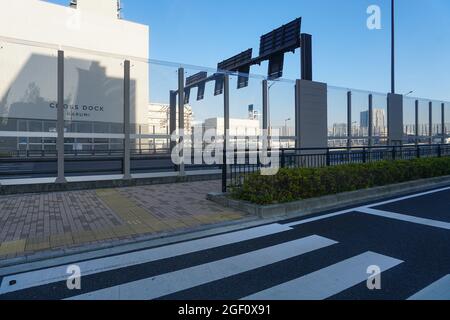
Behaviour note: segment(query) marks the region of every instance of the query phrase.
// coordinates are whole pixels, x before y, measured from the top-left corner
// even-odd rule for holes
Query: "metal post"
[[[429,144],[432,144],[433,142],[433,113],[432,115],[433,109],[433,103],[431,102],[429,102],[429,128],[428,132],[429,138]]]
[[[309,34],[301,34],[301,79],[304,80],[312,81],[313,79],[312,60],[312,36]]]
[[[229,135],[230,123],[230,111],[229,113],[230,104],[229,93],[230,95],[229,84],[229,76],[227,73],[224,77],[224,133],[223,154],[222,177],[222,192],[227,192],[227,175],[228,177],[227,168],[227,152]]]
[[[177,91],[170,91],[170,96],[169,117],[169,135],[175,135],[177,130],[177,120]],[[170,152],[171,154],[176,145],[176,141],[172,141],[172,139],[170,139]]]
[[[268,122],[269,117],[268,110],[268,82],[267,80],[263,80],[262,83],[262,98],[263,118],[262,120],[263,130],[268,130],[268,126],[269,120]]]
[[[130,155],[131,151],[130,126],[130,106],[131,102],[130,87],[130,61],[125,59],[124,64],[124,116],[123,115],[124,122],[123,124],[124,140],[123,169],[124,179],[131,179],[131,159]]]
[[[445,120],[445,103],[442,103],[441,106],[441,132],[442,136],[441,141],[442,144],[445,144],[446,138]]]
[[[352,147],[352,102],[352,93],[353,92],[349,91],[347,93],[347,134],[348,138],[347,143],[347,147],[350,148]]]
[[[57,176],[56,183],[66,183],[65,174],[64,158],[65,150],[64,141],[65,143],[64,132],[64,73],[64,51],[58,51],[58,58],[57,97],[57,141],[56,145],[57,151]]]
[[[262,84],[262,103],[263,115],[262,121],[263,131],[262,136],[266,137],[268,137],[263,139],[263,143],[266,145],[262,147],[267,150],[267,149],[270,145],[269,141],[271,140],[268,129],[269,123],[269,119],[268,98],[268,81],[263,79]]]
[[[301,145],[300,140],[300,123],[299,119],[300,109],[300,85],[301,81],[300,80],[296,80],[295,91],[295,132],[296,140],[295,149],[299,149]]]
[[[369,142],[369,146],[372,146],[373,144],[372,137],[373,139],[373,95],[371,94],[369,94],[369,98],[368,115],[368,132]]]
[[[415,129],[416,143],[418,146],[419,142],[419,137],[420,133],[419,128],[419,100],[415,100]]]
[[[178,71],[178,117],[179,141],[180,151],[179,155],[181,159],[181,162],[179,168],[179,176],[185,176],[184,150],[184,115],[185,93],[185,88],[184,84],[185,80],[184,73],[184,68],[179,68]]]

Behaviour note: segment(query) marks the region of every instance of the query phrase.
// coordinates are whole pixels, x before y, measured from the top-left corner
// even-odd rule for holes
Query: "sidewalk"
[[[154,235],[172,233],[224,222],[246,218],[244,213],[225,208],[205,199],[207,193],[221,191],[221,181],[202,181],[185,183],[124,188],[8,196],[0,197],[0,260],[34,254],[41,251],[56,250],[121,240],[130,240],[147,235]]]

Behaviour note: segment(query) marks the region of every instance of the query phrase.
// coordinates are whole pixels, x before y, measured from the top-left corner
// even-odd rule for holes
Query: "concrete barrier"
[[[211,193],[206,197],[213,202],[257,216],[261,218],[282,217],[300,217],[325,211],[354,206],[383,199],[387,197],[397,197],[412,193],[424,191],[447,186],[450,186],[450,176],[445,176],[402,183],[338,194],[286,203],[263,206],[244,201],[232,199],[228,194],[218,193]]]
[[[151,185],[177,183],[201,181],[220,180],[222,176],[218,173],[198,174],[193,172],[185,176],[160,176],[145,178],[107,180],[87,181],[79,181],[63,183],[47,183],[27,184],[5,185],[0,185],[0,195],[9,195],[20,194],[39,193],[58,192],[82,190],[116,188]]]

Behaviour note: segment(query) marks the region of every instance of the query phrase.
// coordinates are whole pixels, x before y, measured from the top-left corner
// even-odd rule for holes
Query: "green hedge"
[[[263,205],[290,202],[305,199],[375,187],[427,178],[450,175],[450,157],[443,158],[425,158],[412,160],[386,161],[364,164],[355,164],[321,168],[280,169],[277,175],[271,176],[261,176],[258,172],[247,177],[242,187],[233,189],[232,196],[236,199],[244,200]]]

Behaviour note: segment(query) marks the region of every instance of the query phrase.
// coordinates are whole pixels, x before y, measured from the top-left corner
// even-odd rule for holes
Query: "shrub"
[[[386,161],[363,164],[354,164],[320,168],[281,169],[276,176],[263,176],[257,173],[247,176],[242,186],[232,190],[232,197],[241,200],[249,201],[253,203],[264,205],[289,202],[316,197],[358,190],[404,182],[427,178],[450,175],[450,157],[442,158],[426,158],[410,160]]]

